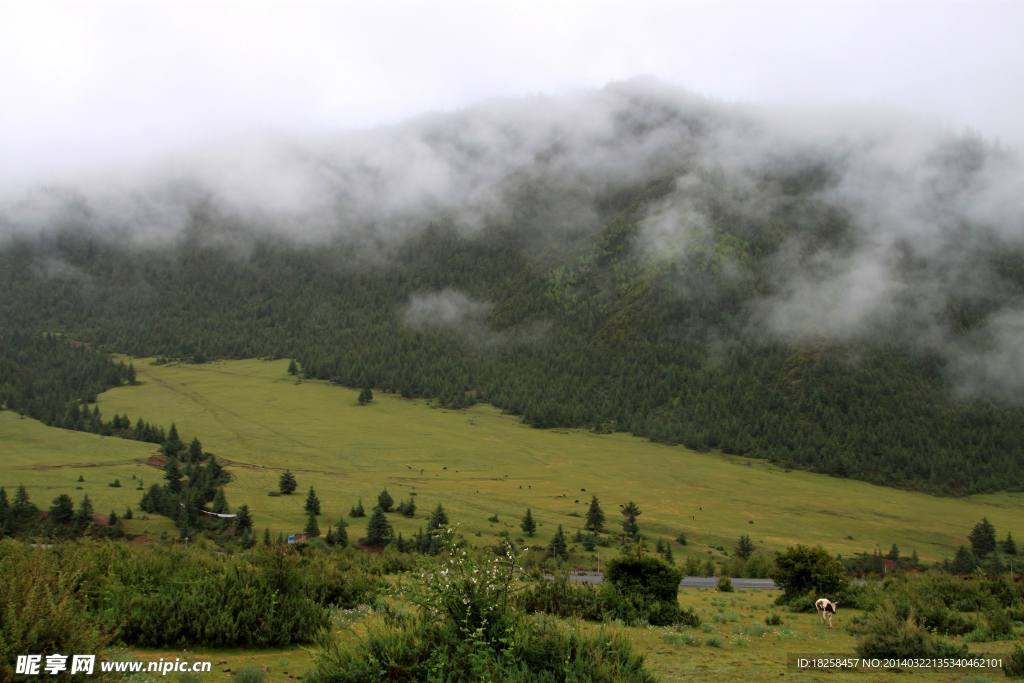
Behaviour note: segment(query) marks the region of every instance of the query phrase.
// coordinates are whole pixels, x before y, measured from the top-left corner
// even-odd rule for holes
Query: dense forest
[[[879,295],[888,305],[839,334],[842,301],[822,307],[801,304],[823,289],[873,292],[873,280],[828,279],[834,264],[868,252],[862,223],[831,192],[842,183],[843,163],[823,154],[797,154],[743,171],[744,185],[681,144],[649,153],[649,169],[617,179],[576,178],[588,192],[572,190],[556,144],[529,160],[539,172],[511,172],[499,183],[503,204],[470,229],[445,206],[427,212],[400,236],[348,228],[343,216],[335,233],[302,238],[269,228],[205,194],[186,195],[184,224],[173,234],[138,240],[98,224],[97,216],[75,204],[44,230],[12,230],[0,246],[0,347],[19,334],[65,333],[98,349],[141,355],[165,355],[199,362],[228,357],[294,357],[307,377],[431,398],[455,408],[488,401],[539,427],[580,426],[602,431],[624,430],[663,442],[765,458],[785,466],[944,494],[1024,488],[1024,408],[1009,375],[981,367],[978,360],[1005,354],[1001,324],[1024,300],[1024,249],[992,227],[968,228],[963,219],[941,235],[944,249],[927,251],[896,239],[884,259],[901,288]],[[669,116],[676,104],[635,98],[616,134],[644,142],[652,131],[675,127],[691,142],[714,130],[705,110]],[[965,183],[999,155],[975,140],[960,140],[941,148],[928,162]],[[700,208],[701,228],[683,235],[657,226],[685,222],[681,207]],[[1,388],[17,382],[17,356],[2,348]],[[939,207],[958,191],[929,179]],[[456,135],[452,122],[430,121],[432,134]],[[102,388],[90,383],[69,399]]]

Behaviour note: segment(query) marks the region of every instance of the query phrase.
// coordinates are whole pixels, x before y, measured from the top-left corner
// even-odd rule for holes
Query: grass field
[[[323,531],[361,497],[368,510],[385,486],[397,501],[414,495],[418,507],[416,520],[392,516],[397,530],[410,535],[440,501],[468,537],[490,542],[502,529],[519,536],[518,519],[529,506],[540,524],[535,543],[545,543],[559,523],[570,533],[579,528],[591,494],[598,495],[612,524],[618,524],[617,505],[633,499],[642,507],[641,530],[652,539],[686,533],[692,542],[676,554],[712,552],[714,546],[732,547],[740,534],[750,534],[760,549],[775,550],[797,542],[817,544],[845,554],[897,545],[907,553],[914,549],[924,561],[951,555],[975,521],[987,515],[1002,536],[1008,530],[1024,538],[1024,493],[1006,493],[958,499],[941,498],[798,471],[787,472],[762,461],[654,444],[625,434],[599,435],[577,430],[535,430],[487,405],[458,412],[431,407],[428,403],[379,394],[370,406],[358,406],[356,391],[322,382],[297,380],[286,373],[287,361],[237,361],[159,365],[137,358],[139,385],[111,390],[99,396],[104,414],[124,413],[166,425],[175,420],[185,440],[194,435],[226,462],[236,478],[226,490],[231,505],[250,504],[258,530],[300,532],[304,525],[303,503],[308,486],[315,486],[323,504]],[[77,443],[119,443],[112,460],[144,456],[149,446],[41,428],[67,448],[18,450],[16,466],[98,461],[103,449],[77,452]],[[48,487],[47,494],[74,483],[73,477],[12,468],[5,457],[0,480]],[[296,473],[300,488],[294,496],[270,497],[285,467]],[[128,464],[103,468],[124,481],[133,472],[149,481],[159,474],[155,470]],[[362,536],[366,520],[351,520],[350,537]],[[130,487],[117,492],[125,504],[137,501]],[[106,504],[97,489],[98,510]],[[497,524],[486,520],[497,513]]]
[[[680,602],[700,615],[703,624],[698,628],[604,626],[580,621],[566,622],[588,631],[603,628],[625,634],[660,681],[759,681],[785,677],[799,680],[858,681],[926,680],[933,681],[992,681],[1004,678],[1000,672],[989,672],[982,675],[910,672],[800,672],[787,668],[787,655],[853,655],[855,639],[844,627],[859,611],[842,610],[835,620],[833,629],[826,629],[816,614],[792,614],[773,607],[776,591],[739,591],[729,594],[707,589],[688,589],[680,591]],[[176,655],[190,661],[208,659],[214,662],[214,673],[201,679],[226,682],[241,669],[252,667],[267,671],[267,681],[295,680],[312,667],[313,649],[298,647],[281,650],[191,650],[184,652],[161,650],[132,650],[130,654],[141,660],[173,659]],[[380,618],[372,615],[354,618],[339,614],[334,629],[342,638],[359,634],[364,623]],[[971,652],[1005,656],[1012,650],[1013,642],[1003,641],[971,645]],[[782,625],[766,626],[765,617],[773,612],[782,616]]]
[[[113,510],[122,515],[128,507],[133,509],[134,519],[125,521],[125,528],[129,533],[155,535],[165,531],[177,534],[171,521],[159,516],[147,517],[140,513],[137,506],[142,494],[137,488],[141,480],[147,486],[161,477],[161,473],[145,462],[156,450],[155,445],[48,427],[34,420],[23,418],[9,411],[0,411],[0,486],[6,488],[9,497],[13,497],[17,487],[23,483],[37,507],[46,510],[56,496],[62,493],[68,493],[77,505],[87,493],[97,514],[105,516]],[[121,487],[108,486],[116,480],[120,481]]]

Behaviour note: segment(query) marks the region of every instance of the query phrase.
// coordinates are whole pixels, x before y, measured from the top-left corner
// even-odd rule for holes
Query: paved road
[[[770,579],[750,578],[731,578],[734,589],[773,590],[779,587]],[[683,578],[680,584],[681,588],[716,588],[718,579],[714,577],[699,577],[689,576]],[[600,584],[603,580],[603,574],[594,572],[569,574],[569,581],[593,584]]]

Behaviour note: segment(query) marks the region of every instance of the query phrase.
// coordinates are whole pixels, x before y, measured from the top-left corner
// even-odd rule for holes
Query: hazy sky
[[[523,2],[215,2],[0,0],[0,182],[49,176],[55,172],[151,156],[214,139],[268,132],[319,132],[391,122],[428,110],[457,108],[488,97],[569,91],[639,75],[653,76],[716,98],[792,106],[846,103],[890,106],[924,112],[955,128],[972,128],[1017,146],[1024,142],[1024,51],[1019,46],[1024,30],[1024,1],[704,2]]]

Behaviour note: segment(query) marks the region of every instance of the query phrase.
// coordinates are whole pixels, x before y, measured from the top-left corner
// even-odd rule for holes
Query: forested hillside
[[[182,223],[173,233],[133,236],[130,219],[111,227],[85,197],[60,202],[59,217],[31,229],[7,211],[8,238],[0,241],[0,340],[19,332],[62,331],[110,351],[205,360],[222,357],[295,357],[306,376],[438,399],[449,407],[489,401],[540,427],[579,426],[631,432],[666,442],[768,458],[780,464],[891,485],[949,494],[1024,488],[1024,414],[1019,366],[1019,312],[1024,304],[1024,249],[990,197],[983,212],[968,201],[993,187],[992,173],[1009,163],[1002,152],[974,139],[950,139],[928,148],[914,186],[929,202],[912,216],[884,189],[902,180],[880,179],[876,206],[863,206],[872,194],[851,196],[851,178],[874,178],[856,147],[825,153],[817,146],[767,145],[742,163],[720,144],[726,127],[741,140],[758,126],[735,113],[686,98],[634,91],[616,91],[609,124],[591,138],[561,140],[565,127],[520,142],[530,153],[489,176],[478,168],[488,151],[472,145],[462,124],[481,113],[472,111],[410,124],[422,143],[477,180],[454,198],[397,204],[389,194],[391,168],[372,158],[333,173],[321,184],[337,188],[337,201],[309,232],[300,232],[304,214],[252,214],[208,192],[178,192]],[[925,249],[914,238],[923,229],[934,238]],[[498,119],[509,136],[521,121]],[[370,194],[352,179],[373,176]],[[613,174],[616,154],[628,172]],[[393,203],[373,214],[377,199]]]

